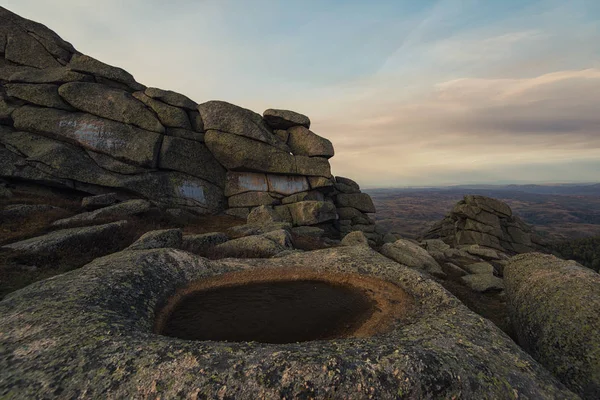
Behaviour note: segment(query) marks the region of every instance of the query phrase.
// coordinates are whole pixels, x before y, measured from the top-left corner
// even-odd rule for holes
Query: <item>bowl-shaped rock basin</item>
[[[364,246],[334,248],[269,259],[231,259],[212,261],[183,251],[167,249],[125,251],[98,259],[80,269],[47,279],[10,294],[0,302],[0,398],[131,399],[370,399],[425,399],[430,398],[495,399],[573,399],[577,398],[489,321],[475,314],[434,281]],[[319,281],[326,282],[325,275],[336,275],[337,284],[369,291],[357,282],[340,282],[339,276],[356,276],[390,284],[409,297],[407,301],[379,314],[382,318],[372,326],[382,329],[359,334],[360,327],[346,337],[289,343],[263,343],[255,341],[187,340],[158,334],[155,330],[160,315],[180,291],[199,283],[247,274],[265,277],[265,270],[273,271],[272,276],[283,274],[286,281],[292,281],[291,271],[310,270],[319,275]],[[377,302],[378,296],[368,293],[369,300]],[[376,306],[371,318],[375,317],[382,300]],[[356,325],[367,328],[367,320]],[[300,281],[313,280],[302,275]],[[403,311],[395,316],[393,309]]]
[[[233,341],[239,342],[252,341],[267,343],[288,343],[351,337],[363,337],[390,330],[392,322],[404,318],[413,308],[412,298],[402,289],[386,281],[354,274],[327,273],[306,269],[287,268],[283,269],[262,269],[230,273],[198,281],[178,291],[158,314],[154,332],[167,336],[191,340]]]

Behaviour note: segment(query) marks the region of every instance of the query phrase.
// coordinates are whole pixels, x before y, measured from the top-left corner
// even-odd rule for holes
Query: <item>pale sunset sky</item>
[[[351,177],[365,187],[448,185],[469,183],[600,182],[600,0],[413,0],[397,1],[287,0],[102,0],[4,0],[2,5],[17,14],[47,25],[81,52],[131,72],[139,83],[183,93],[199,103],[217,98],[261,113],[268,108],[290,109],[310,116],[313,132],[332,140],[337,155],[331,160],[333,174]]]

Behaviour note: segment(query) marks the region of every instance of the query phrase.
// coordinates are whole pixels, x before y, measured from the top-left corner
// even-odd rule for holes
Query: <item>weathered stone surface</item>
[[[355,208],[349,207],[338,207],[337,210],[338,216],[339,214],[340,219],[347,220],[351,220],[356,217],[359,217],[363,215],[363,213]]]
[[[486,292],[491,291],[504,290],[504,285],[503,280],[490,274],[481,274],[477,273],[477,274],[466,275],[461,277],[461,281],[472,290],[479,292]]]
[[[93,210],[99,208],[110,206],[114,204],[118,201],[116,193],[106,193],[106,194],[84,197],[81,204],[84,209]]]
[[[296,126],[288,129],[289,137],[287,142],[293,154],[313,157],[315,156],[327,158],[330,158],[334,156],[334,151],[332,143],[329,140],[319,136],[303,126]]]
[[[4,207],[0,212],[0,222],[6,222],[10,220],[18,220],[26,218],[32,215],[54,210],[58,211],[59,210],[65,211],[63,209],[51,205],[43,204],[12,204]],[[4,187],[0,187],[0,189],[4,189]]]
[[[268,206],[262,205],[263,206],[256,207],[252,209],[247,218],[247,224],[264,224],[276,222],[286,222],[282,216],[277,212],[276,212],[272,206]]]
[[[300,176],[287,176],[267,174],[267,182],[269,187],[269,191],[277,193],[288,196],[297,193],[306,191],[310,188],[306,177]]]
[[[504,274],[510,314],[519,342],[527,351],[571,389],[585,399],[596,399],[600,397],[600,313],[600,275],[571,261],[565,261],[553,256],[536,253],[517,255],[510,259],[504,270]]]
[[[226,234],[231,238],[236,238],[257,235],[261,235],[270,232],[283,229],[287,230],[291,230],[292,226],[290,223],[280,222],[273,222],[275,223],[259,224],[248,224],[231,227],[227,229]]]
[[[291,230],[292,233],[298,236],[304,236],[318,238],[322,237],[325,233],[326,232],[322,229],[318,227],[314,226],[296,226],[298,227],[293,227]]]
[[[253,207],[263,205],[272,205],[279,204],[279,200],[267,192],[246,192],[236,195],[232,196],[228,198],[228,203],[229,207]]]
[[[314,176],[316,177],[308,177],[309,182],[311,189],[318,189],[326,191],[332,189],[334,185],[331,178],[327,178],[319,176]]]
[[[231,196],[242,193],[252,191],[256,191],[267,192],[269,189],[267,179],[265,174],[245,172],[233,172],[229,171],[226,176],[225,193],[226,196]]]
[[[8,96],[20,99],[37,105],[54,108],[65,110],[72,110],[74,109],[64,102],[58,93],[58,86],[50,84],[5,84],[4,87]]]
[[[288,134],[287,130],[275,129],[274,132],[275,135],[283,142],[287,144],[287,141],[289,137],[289,132]]]
[[[134,89],[138,85],[132,75],[120,68],[111,66],[86,55],[80,54],[75,54],[71,59],[68,66],[71,70],[99,76],[104,78],[131,85]]]
[[[330,164],[326,158],[318,157],[299,156],[295,156],[294,159],[295,159],[296,167],[295,171],[297,174],[311,176],[317,176],[326,178],[330,178],[331,176]]]
[[[337,219],[336,209],[333,203],[317,201],[303,201],[287,205],[288,208],[292,217],[293,223],[296,226],[309,225],[313,225]]]
[[[7,36],[5,52],[4,57],[8,60],[20,64],[42,69],[45,68],[59,67],[62,65],[50,54],[46,50],[36,39],[25,32],[9,26],[10,32]]]
[[[188,114],[193,131],[194,130],[197,132],[204,132],[204,126],[200,113],[197,111],[188,111]]]
[[[336,199],[338,206],[343,207],[350,207],[366,213],[375,213],[376,211],[375,207],[370,196],[365,193],[347,194],[338,194]]]
[[[508,217],[512,216],[512,211],[508,205],[496,199],[488,197],[477,195],[465,195],[465,202],[468,204],[472,204],[485,210],[492,213],[498,213],[504,215]]]
[[[364,233],[360,231],[353,231],[344,236],[341,242],[341,245],[348,246],[369,246],[368,240]]]
[[[33,255],[47,255],[61,251],[78,249],[78,251],[85,251],[86,247],[98,246],[98,244],[112,240],[112,236],[125,227],[127,221],[119,221],[107,224],[88,227],[74,228],[55,231],[45,235],[5,245],[1,248],[16,250]]]
[[[148,169],[135,165],[118,160],[108,155],[100,153],[86,149],[84,150],[91,159],[101,168],[107,171],[115,172],[119,174],[142,174],[148,172]]]
[[[468,274],[468,273],[454,263],[446,262],[448,263],[443,263],[442,265],[443,271],[452,276],[464,276]]]
[[[165,128],[153,114],[138,100],[126,91],[112,88],[97,83],[77,82],[71,82],[60,86],[59,91],[60,96],[75,108],[88,113],[115,121],[133,125],[146,130],[161,133],[165,133]]]
[[[338,192],[348,194],[361,193],[361,191],[360,190],[345,184],[338,182],[337,181],[334,185],[335,188]]]
[[[205,140],[206,144],[219,162],[229,170],[237,170],[256,171],[287,174],[296,174],[296,166],[294,157],[289,153],[262,142],[255,140],[249,139],[243,136],[215,130],[207,130],[205,134]]]
[[[461,249],[469,253],[470,254],[488,259],[500,259],[500,257],[496,251],[491,249],[485,248],[475,244],[476,245],[473,245],[467,246]]]
[[[480,232],[476,231],[456,231],[456,244],[458,245],[475,244],[500,250],[504,249],[500,243],[500,240],[495,236]]]
[[[293,243],[291,235],[289,230],[285,229],[279,229],[281,230],[276,230],[263,234],[262,237],[266,238],[274,242],[283,248],[287,250],[293,250]]]
[[[440,251],[442,252],[449,249],[451,247],[441,240],[437,239],[430,239],[422,242],[421,245],[428,251]]]
[[[303,201],[313,200],[314,201],[325,201],[325,196],[321,192],[314,190],[310,190],[312,191],[308,191],[294,194],[290,196],[286,197],[282,199],[282,204],[288,204]]]
[[[269,126],[274,129],[280,129],[284,130],[296,126],[302,126],[306,128],[310,128],[310,120],[307,116],[291,111],[287,110],[273,109],[268,109],[264,111],[263,116],[264,119]]]
[[[69,113],[64,111],[24,106],[14,111],[12,115],[15,128],[31,132],[49,135],[61,140],[67,140],[90,150],[106,154],[118,159],[131,162],[141,166],[154,167],[159,149],[161,138],[159,134],[139,129],[128,125],[82,113]]]
[[[150,97],[161,101],[172,106],[184,108],[193,111],[197,109],[198,104],[193,101],[186,96],[173,91],[160,89],[156,88],[150,87],[145,89],[144,94]]]
[[[8,69],[11,72],[5,79],[12,83],[34,83],[38,84],[51,83],[62,83],[82,81],[92,82],[94,77],[71,71],[68,67],[58,67],[42,69],[20,67]]]
[[[85,223],[108,218],[112,218],[119,219],[128,216],[142,213],[147,211],[152,207],[150,202],[143,200],[129,200],[107,207],[101,208],[95,211],[80,214],[53,222],[51,226],[61,227],[71,225],[78,223]]]
[[[182,233],[181,229],[167,229],[163,230],[150,231],[144,234],[125,250],[141,250],[163,248],[180,248],[182,241]]]
[[[212,253],[220,258],[269,258],[287,249],[282,246],[282,245],[266,236],[267,234],[263,235],[253,235],[230,240],[214,247]]]
[[[335,178],[336,183],[339,183],[350,187],[356,190],[360,190],[358,183],[357,183],[351,179],[345,177],[337,176]]]
[[[486,262],[477,262],[479,263],[474,263],[468,264],[463,266],[465,270],[472,274],[485,274],[492,275],[494,271],[494,269],[492,265]]]
[[[178,128],[191,130],[191,124],[187,112],[180,108],[169,105],[145,95],[142,91],[133,93],[133,97],[150,107],[157,115],[161,123],[166,127]]]
[[[213,247],[226,242],[229,240],[229,237],[225,234],[221,232],[211,232],[213,233],[200,234],[184,235],[182,239],[181,249],[188,251],[195,254],[204,255]]]
[[[219,186],[223,186],[225,181],[226,170],[220,165],[204,144],[194,141],[169,136],[165,136],[163,140],[159,158],[159,168],[164,169],[181,171],[203,179]]]
[[[210,101],[197,106],[202,118],[205,131],[215,130],[231,134],[239,135],[248,138],[265,143],[271,146],[278,148],[286,153],[290,152],[289,147],[274,135],[261,116],[251,111],[229,103],[221,101]]]
[[[506,399],[520,398],[541,399],[577,399],[570,392],[488,320],[476,315],[439,285],[365,247],[340,247],[320,251],[299,253],[272,259],[211,261],[182,251],[163,249],[119,253],[99,259],[83,268],[35,284],[13,293],[0,302],[0,325],[3,329],[0,351],[1,391],[8,398],[53,398],[59,390],[62,398],[75,398],[84,393],[90,398],[192,397],[199,391],[208,398],[299,398],[304,397],[361,399],[425,398]],[[389,332],[369,337],[272,345],[241,342],[194,342],[151,334],[156,309],[178,289],[200,279],[235,271],[260,269],[287,269],[291,265],[327,273],[354,273],[386,280],[405,290],[418,307]],[[242,365],[244,373],[234,373],[235,365]],[[82,366],[64,371],[65,365]]]
[[[227,215],[228,215],[245,220],[246,220],[249,213],[251,209],[248,207],[241,207],[237,208],[229,208],[223,212]]]
[[[400,239],[397,235],[390,233],[385,233],[382,239],[384,243],[392,243]]]
[[[199,142],[204,142],[204,133],[191,130],[187,129],[175,128],[167,127],[165,134],[169,136],[177,137],[185,139],[192,140]]]
[[[12,118],[11,116],[13,112],[17,107],[10,105],[4,100],[0,100],[0,124],[12,125]]]
[[[409,267],[418,269],[437,275],[444,275],[444,273],[439,265],[431,255],[427,251],[416,244],[407,240],[400,239],[393,243],[387,243],[382,246],[381,253],[387,257],[399,263]]]

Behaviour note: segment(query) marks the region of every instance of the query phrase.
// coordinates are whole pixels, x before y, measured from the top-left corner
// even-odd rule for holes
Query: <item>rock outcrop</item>
[[[380,240],[373,221],[365,215],[375,211],[371,199],[351,180],[333,177],[328,159],[334,156],[333,143],[310,130],[310,121],[307,116],[288,110],[268,109],[262,115],[226,102],[213,100],[198,104],[182,94],[142,85],[123,69],[105,64],[79,52],[46,27],[0,8],[0,84],[0,177],[70,188],[93,194],[117,193],[142,198],[164,208],[184,208],[199,213],[227,213],[244,219],[253,208],[264,205],[277,207],[286,220],[296,226],[328,226],[327,233],[336,236],[361,229],[373,243]],[[336,207],[344,208],[343,215],[338,215]]]
[[[508,205],[496,199],[477,195],[466,195],[451,211],[444,219],[436,224],[424,235],[424,239],[440,239],[453,247],[459,247],[473,245],[496,250],[508,254],[513,254],[531,252],[540,248],[532,231],[518,216],[514,215]]]
[[[90,398],[226,398],[247,399],[316,398],[381,399],[412,398],[577,399],[564,386],[489,321],[475,314],[439,285],[418,272],[389,260],[365,246],[345,246],[332,249],[294,254],[275,259],[210,261],[183,251],[168,249],[126,251],[98,259],[84,267],[29,286],[7,296],[0,304],[0,395],[7,398]],[[206,278],[222,276],[230,272],[289,271],[291,265],[320,274],[357,274],[390,282],[409,295],[405,313],[391,324],[391,330],[372,336],[278,344],[249,342],[191,341],[153,334],[155,311],[180,288]]]
[[[531,253],[513,257],[505,269],[505,280],[511,318],[520,343],[531,355],[553,373],[566,385],[585,399],[600,399],[600,316],[598,312],[600,308],[600,275],[594,271],[571,261],[562,260],[550,255]]]

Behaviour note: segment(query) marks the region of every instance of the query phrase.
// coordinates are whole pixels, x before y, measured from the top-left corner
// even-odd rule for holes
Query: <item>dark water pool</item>
[[[358,289],[319,281],[284,281],[265,283],[251,283],[238,286],[208,289],[193,293],[183,298],[176,306],[166,322],[161,334],[168,336],[191,340],[240,341],[254,341],[268,343],[286,343],[345,337],[358,328],[373,312],[374,303]]]

